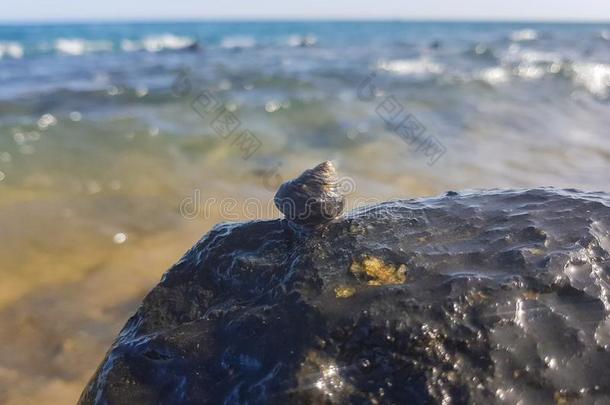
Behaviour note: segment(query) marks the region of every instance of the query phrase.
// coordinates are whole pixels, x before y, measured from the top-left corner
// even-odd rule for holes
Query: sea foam
[[[15,59],[19,59],[23,57],[24,53],[23,47],[19,43],[15,42],[0,42],[0,60],[5,56],[10,57]]]
[[[538,37],[538,32],[532,29],[522,29],[524,30],[520,30],[512,32],[510,36],[511,40],[516,42],[531,41],[536,40]]]
[[[437,63],[426,57],[415,59],[406,59],[384,60],[379,61],[377,68],[400,75],[411,76],[421,76],[438,75],[443,73],[444,68],[441,64]]]
[[[196,44],[196,40],[192,38],[184,36],[179,36],[169,33],[158,35],[148,36],[141,40],[137,40],[125,39],[121,41],[121,50],[128,52],[139,51],[144,50],[153,53],[160,52],[166,50],[178,50],[190,47]]]
[[[71,55],[81,55],[87,53],[98,52],[113,51],[113,46],[111,41],[90,41],[78,38],[60,38],[55,41],[54,48],[60,53]]]

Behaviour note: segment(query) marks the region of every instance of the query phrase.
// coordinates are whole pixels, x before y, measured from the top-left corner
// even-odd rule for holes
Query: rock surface
[[[218,225],[199,242],[162,278],[121,332],[80,399],[82,404],[321,403],[518,403],[610,403],[610,196],[603,193],[583,193],[572,190],[535,189],[523,191],[480,191],[469,193],[451,193],[439,198],[387,202],[353,212],[312,233],[300,234],[283,220]]]

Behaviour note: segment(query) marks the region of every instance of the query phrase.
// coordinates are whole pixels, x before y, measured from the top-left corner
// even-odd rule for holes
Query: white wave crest
[[[443,66],[425,57],[424,58],[414,59],[400,59],[387,61],[383,60],[378,63],[377,67],[380,69],[397,74],[402,75],[423,76],[438,75],[442,74],[444,70]]]
[[[160,35],[149,36],[140,41],[125,39],[121,41],[121,50],[128,52],[139,51],[144,50],[153,53],[160,52],[166,50],[178,50],[190,47],[196,44],[196,40],[188,37],[172,35],[168,33]]]
[[[553,74],[558,73],[563,63],[563,58],[559,53],[528,50],[523,49],[517,45],[511,45],[507,53],[502,58],[503,65],[512,67],[512,74],[522,78],[530,80],[539,79],[543,77],[548,73]]]
[[[166,34],[158,36],[146,37],[143,41],[144,48],[150,52],[158,52],[164,50],[177,50],[186,48],[194,45],[196,41],[191,38],[187,37],[183,37],[177,36],[170,34]]]
[[[5,55],[12,58],[16,59],[20,59],[24,54],[23,47],[19,43],[15,42],[0,42],[0,59],[2,59]]]
[[[113,47],[112,43],[109,41],[89,41],[77,38],[60,38],[55,41],[55,49],[61,53],[71,55],[81,55],[85,53],[97,52],[112,51]]]
[[[303,36],[299,35],[293,35],[288,38],[287,44],[292,47],[307,47],[314,46],[317,42],[318,41],[316,37],[312,35],[307,35]]]
[[[482,70],[479,75],[480,79],[492,85],[504,83],[509,81],[510,77],[509,73],[502,67],[497,66]]]
[[[575,63],[572,67],[574,74],[574,79],[576,83],[586,88],[591,93],[596,96],[604,98],[609,96],[610,82],[610,65],[598,63]]]
[[[222,39],[220,46],[226,49],[233,49],[252,48],[256,46],[256,42],[254,38],[247,36],[233,36],[231,37],[227,37]]]
[[[516,75],[522,78],[532,80],[539,79],[543,77],[547,73],[547,69],[540,66],[528,64],[521,64],[516,67],[514,71]]]
[[[510,36],[511,40],[516,42],[531,41],[535,40],[538,38],[538,34],[535,30],[531,29],[522,29],[524,30],[520,30],[512,32]]]
[[[528,63],[556,63],[561,62],[562,58],[560,54],[553,52],[546,52],[526,50],[527,51],[520,52],[519,57],[524,61]]]

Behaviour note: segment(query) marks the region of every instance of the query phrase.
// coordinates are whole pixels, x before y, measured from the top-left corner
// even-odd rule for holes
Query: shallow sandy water
[[[66,262],[65,266],[78,276],[68,280],[60,276],[41,285],[31,287],[30,291],[11,303],[6,304],[0,315],[3,327],[0,333],[2,366],[0,370],[1,386],[11,388],[1,393],[7,404],[42,403],[75,403],[80,391],[123,323],[150,287],[155,284],[163,271],[196,236],[196,228],[186,228],[180,232],[172,233],[166,232],[151,236],[105,253],[89,259],[93,265],[83,269],[78,262]]]

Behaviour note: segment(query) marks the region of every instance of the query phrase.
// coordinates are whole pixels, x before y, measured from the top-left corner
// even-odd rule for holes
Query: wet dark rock
[[[545,189],[523,191],[476,191],[429,199],[388,202],[357,211],[304,235],[280,220],[218,225],[193,247],[165,276],[127,323],[81,397],[82,404],[393,403],[558,403],[610,403],[610,195]]]
[[[440,49],[442,45],[441,41],[435,40],[431,42],[429,46],[431,50],[432,49]]]
[[[184,48],[185,51],[194,52],[199,52],[203,50],[203,48],[198,41],[196,41]]]

